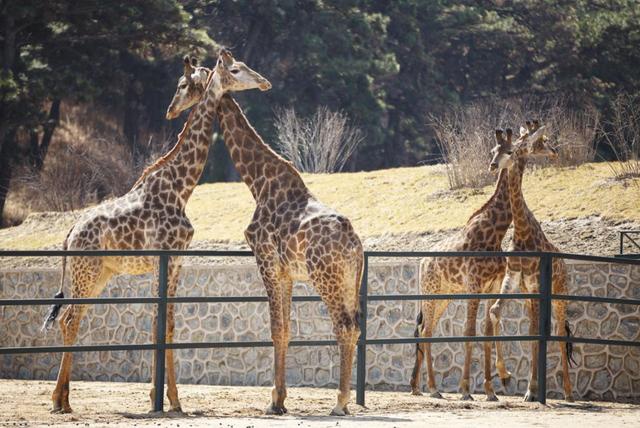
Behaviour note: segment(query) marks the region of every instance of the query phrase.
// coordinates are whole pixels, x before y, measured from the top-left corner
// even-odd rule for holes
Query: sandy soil
[[[0,380],[0,426],[155,426],[198,427],[205,426],[246,428],[264,426],[291,427],[346,427],[367,424],[367,428],[384,427],[445,426],[449,427],[488,426],[569,426],[592,427],[637,426],[640,415],[640,405],[594,402],[579,402],[569,404],[551,399],[546,406],[535,403],[523,403],[521,397],[500,397],[501,402],[485,402],[483,396],[476,396],[476,401],[470,402],[459,401],[457,395],[445,394],[445,400],[411,396],[408,392],[367,392],[367,407],[351,404],[352,417],[340,418],[327,416],[335,400],[335,391],[330,389],[292,388],[288,390],[287,406],[290,413],[284,417],[267,417],[262,413],[270,395],[270,387],[239,387],[180,385],[179,390],[184,413],[148,414],[148,398],[149,384],[72,381],[71,402],[74,414],[49,414],[50,396],[55,382],[43,381]]]

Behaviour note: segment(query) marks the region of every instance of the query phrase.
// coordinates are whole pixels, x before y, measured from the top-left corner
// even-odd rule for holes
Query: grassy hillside
[[[434,231],[462,226],[468,218],[492,193],[493,186],[477,189],[448,190],[446,176],[442,166],[423,166],[369,172],[322,175],[304,174],[305,182],[318,198],[350,218],[360,236],[370,236]],[[640,179],[619,182],[610,179],[611,173],[607,163],[593,163],[574,168],[546,168],[529,172],[524,179],[524,192],[529,205],[540,220],[556,220],[597,215],[617,220],[640,221]],[[244,229],[250,220],[255,205],[244,183],[217,183],[198,186],[187,207],[187,212],[195,227],[195,240],[221,240],[242,241]],[[74,218],[68,215],[42,214],[30,217],[22,226],[0,230],[0,248],[30,249],[60,245]]]

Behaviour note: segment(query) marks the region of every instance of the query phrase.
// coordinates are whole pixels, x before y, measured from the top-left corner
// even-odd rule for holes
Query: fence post
[[[623,254],[624,244],[624,236],[625,232],[624,231],[620,231],[620,241],[619,243],[620,247],[619,254],[621,255]]]
[[[166,326],[167,297],[168,279],[168,262],[169,256],[160,254],[159,258],[158,293],[159,301],[157,305],[157,310],[155,360],[154,387],[155,392],[154,405],[154,411],[159,412],[163,412],[164,388],[165,360]]]
[[[539,397],[538,401],[542,404],[546,403],[547,354],[547,342],[550,335],[551,319],[551,300],[552,278],[552,255],[546,254],[540,258],[540,279],[539,290],[540,294],[539,327],[539,335],[540,337],[538,349],[538,377],[537,381],[538,385],[538,393]]]
[[[356,370],[357,374],[356,389],[356,403],[361,406],[365,405],[366,364],[366,348],[367,326],[367,319],[368,273],[368,257],[365,252],[362,278],[359,292],[360,306],[359,320],[360,334],[357,347],[357,366]]]

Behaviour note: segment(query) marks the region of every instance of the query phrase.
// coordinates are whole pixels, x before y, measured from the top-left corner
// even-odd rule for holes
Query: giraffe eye
[[[513,151],[507,151],[506,154],[508,155],[512,155]]]
[[[229,71],[233,74],[235,74],[239,73],[240,70],[238,69],[233,69]]]

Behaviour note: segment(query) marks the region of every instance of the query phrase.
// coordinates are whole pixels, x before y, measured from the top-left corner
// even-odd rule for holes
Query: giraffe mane
[[[186,137],[186,132],[191,124],[192,118],[195,113],[195,109],[193,109],[189,114],[188,118],[184,125],[182,130],[179,134],[177,143],[173,146],[171,150],[159,158],[154,161],[154,163],[145,168],[142,174],[134,184],[131,189],[133,189],[140,185],[150,174],[159,169],[169,161],[174,158],[180,147],[183,143]]]
[[[507,173],[507,169],[502,169],[499,174],[499,175],[498,179],[496,183],[496,187],[492,196],[478,209],[471,215],[467,221],[467,223],[483,211],[496,199],[499,192],[498,185]]]
[[[142,174],[134,184],[131,189],[132,190],[139,186],[150,174],[159,169],[169,161],[175,157],[181,145],[183,144],[194,115],[199,103],[190,111],[190,112],[187,120],[178,136],[178,140],[171,150],[161,157],[157,159],[154,163],[145,168]],[[208,88],[214,72],[209,73],[207,82],[205,86],[205,91]]]
[[[248,120],[242,109],[234,98],[229,94],[224,94],[222,98],[225,98],[236,106],[238,114],[240,114],[245,121],[247,125],[247,132],[251,133],[253,137],[258,141],[264,145],[265,149],[273,155],[280,161],[284,163],[290,171],[292,173],[303,182],[302,178],[300,173],[291,161],[285,158],[278,153],[268,144],[267,144],[257,132],[253,126]]]

